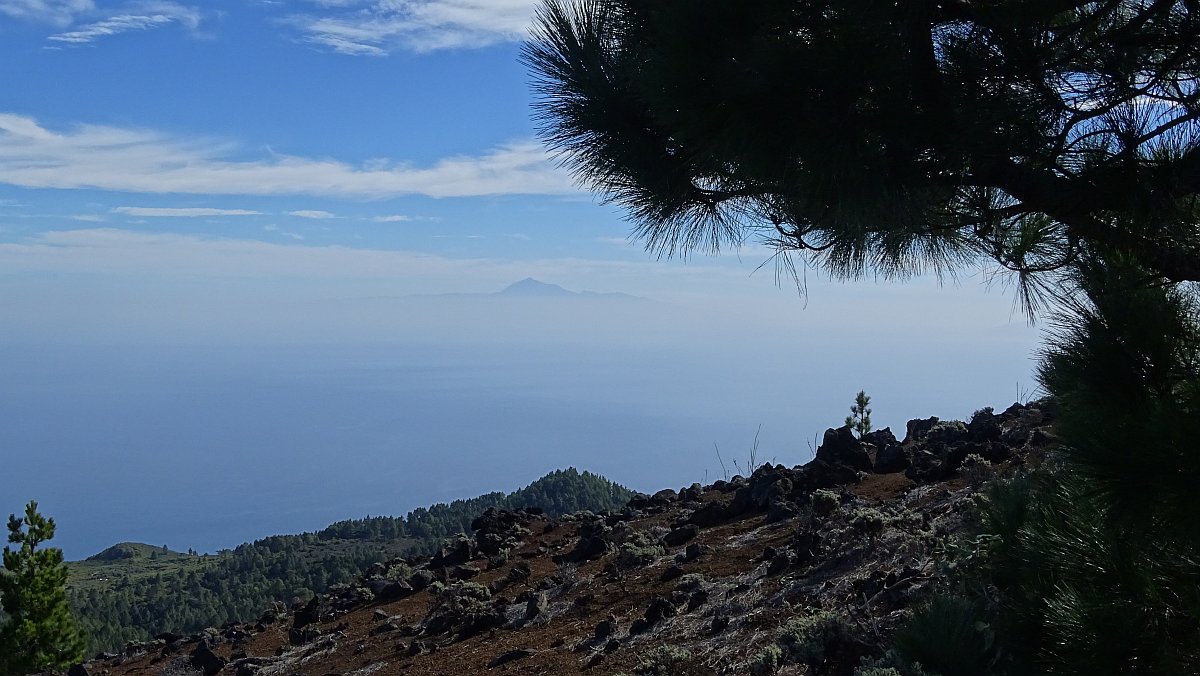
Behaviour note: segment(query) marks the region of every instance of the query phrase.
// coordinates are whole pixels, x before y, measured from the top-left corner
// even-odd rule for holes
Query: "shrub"
[[[672,646],[659,646],[649,652],[643,660],[635,667],[634,676],[681,676],[689,671],[689,667],[692,661],[692,654],[685,649]]]
[[[961,469],[963,475],[972,487],[978,488],[991,479],[994,473],[992,464],[981,456],[977,454],[968,454],[964,460]]]
[[[655,558],[664,554],[665,550],[653,536],[645,532],[635,531],[630,534],[620,546],[617,561],[618,565],[625,569],[650,564]]]
[[[882,533],[887,521],[883,514],[874,508],[862,508],[854,511],[851,517],[851,526],[857,531],[873,540]]]
[[[769,676],[777,671],[781,664],[783,657],[783,650],[778,644],[771,644],[764,648],[749,665],[750,673],[754,676]]]
[[[990,628],[980,620],[980,614],[973,602],[960,597],[938,595],[917,609],[909,620],[896,634],[894,641],[899,655],[908,663],[917,663],[943,676],[978,676],[987,672],[991,657],[991,646]]]
[[[812,509],[813,513],[819,516],[827,516],[833,513],[840,505],[840,498],[838,494],[832,491],[825,489],[818,489],[812,493],[811,497]]]
[[[827,650],[848,636],[850,628],[847,618],[832,612],[820,610],[812,615],[789,621],[779,633],[778,642],[783,649],[787,660],[816,668],[825,661]]]

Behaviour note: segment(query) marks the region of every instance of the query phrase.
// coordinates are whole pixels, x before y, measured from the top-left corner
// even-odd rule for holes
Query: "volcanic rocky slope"
[[[161,635],[152,642],[128,645],[121,655],[102,655],[75,670],[73,676],[166,675],[290,676],[511,673],[850,674],[863,656],[877,654],[914,605],[931,594],[939,544],[962,531],[974,491],[991,472],[1007,472],[1040,458],[1052,444],[1053,405],[1044,401],[995,413],[985,408],[968,423],[911,420],[901,442],[887,429],[856,439],[848,428],[828,430],[813,462],[797,467],[762,465],[748,477],[637,496],[621,511],[597,514],[585,512],[549,520],[535,507],[516,511],[489,511],[473,522],[474,535],[450,540],[430,559],[398,559],[372,568],[358,582],[292,608],[270,607],[255,621],[211,629],[194,636]],[[802,660],[771,650],[805,627],[825,632],[821,653]]]

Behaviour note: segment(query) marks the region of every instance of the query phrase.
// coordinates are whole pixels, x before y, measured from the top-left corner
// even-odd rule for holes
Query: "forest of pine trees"
[[[326,591],[332,585],[350,582],[371,565],[397,556],[429,554],[444,537],[469,530],[470,522],[488,507],[540,507],[553,516],[576,511],[613,509],[624,505],[631,495],[630,491],[600,476],[572,469],[556,471],[509,495],[499,492],[414,510],[405,517],[371,517],[337,522],[316,533],[270,536],[212,556],[182,557],[175,571],[150,575],[124,574],[101,585],[77,583],[92,570],[87,563],[74,564],[71,603],[92,650],[115,650],[129,640],[144,640],[163,631],[189,633],[233,620],[251,620],[273,601],[287,602]]]

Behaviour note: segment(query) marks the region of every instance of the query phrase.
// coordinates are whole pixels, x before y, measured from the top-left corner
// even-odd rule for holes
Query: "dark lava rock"
[[[943,459],[937,454],[925,449],[918,449],[913,453],[910,466],[905,472],[906,476],[918,484],[935,482],[945,480],[951,473]]]
[[[372,629],[369,633],[373,636],[393,632],[398,630],[399,626],[393,622],[388,621]]]
[[[682,577],[685,573],[684,569],[680,566],[676,565],[672,565],[664,570],[660,577],[660,582],[667,582]]]
[[[890,427],[870,432],[862,436],[860,440],[863,443],[872,445],[877,449],[881,449],[892,444],[898,443],[894,435],[891,431]]]
[[[526,618],[533,619],[543,614],[549,609],[549,603],[547,595],[543,592],[539,592],[531,595],[526,605]]]
[[[821,542],[819,534],[814,530],[806,530],[798,531],[793,540],[793,546],[796,553],[795,565],[811,565],[815,563],[820,553],[820,546]]]
[[[536,654],[536,651],[529,649],[515,649],[504,653],[498,656],[489,662],[488,667],[490,669],[518,660],[530,657]]]
[[[90,676],[89,672],[84,665],[80,664],[76,664],[71,667],[67,672],[67,676]]]
[[[871,472],[872,466],[870,457],[863,445],[854,435],[849,425],[836,429],[827,429],[821,445],[816,452],[816,458],[832,465],[842,465],[850,467],[858,471]]]
[[[877,474],[887,474],[903,472],[912,464],[905,448],[896,442],[878,449],[874,470]]]
[[[691,484],[691,486],[680,491],[679,499],[684,502],[696,502],[701,500],[703,493],[703,487],[698,483]]]
[[[794,555],[790,552],[784,551],[776,554],[769,562],[767,572],[768,577],[780,574],[791,568],[795,562]]]
[[[409,645],[406,654],[409,656],[415,656],[427,653],[431,650],[427,642],[420,640],[416,640]]]
[[[373,579],[365,581],[365,587],[374,594],[374,599],[380,603],[384,603],[400,599],[413,591],[412,587],[409,583],[382,579]]]
[[[299,628],[293,627],[289,632],[289,643],[295,646],[304,645],[311,642],[320,636],[321,632],[316,627],[310,626]]]
[[[666,546],[672,547],[682,546],[699,535],[700,527],[693,523],[675,529],[666,534],[663,538],[663,542]]]
[[[480,574],[480,569],[471,565],[457,565],[447,570],[447,575],[450,580],[454,580],[463,581],[472,579]]]
[[[719,502],[711,502],[693,512],[688,518],[689,522],[701,528],[705,528],[714,526],[724,521],[730,517],[730,513],[726,506]]]
[[[474,542],[462,536],[445,540],[431,558],[429,562],[429,568],[434,569],[464,564],[472,559],[474,552]]]
[[[293,629],[300,629],[312,624],[319,622],[322,614],[322,596],[316,595],[306,604],[294,613],[293,620]]]
[[[940,420],[937,416],[926,419],[916,419],[908,421],[906,425],[906,436],[904,441],[907,443],[924,440],[928,433]]]
[[[787,520],[794,518],[799,514],[799,508],[791,501],[781,498],[776,498],[770,504],[767,511],[765,522],[769,524]]]
[[[651,503],[655,505],[666,505],[676,501],[678,498],[676,491],[669,489],[664,489],[655,493],[651,498]]]
[[[709,592],[702,589],[697,589],[688,597],[687,609],[690,613],[708,602],[709,596]]]
[[[653,625],[665,618],[676,616],[677,612],[675,605],[669,600],[663,597],[655,597],[651,601],[644,614],[644,618],[649,625]]]
[[[840,464],[831,464],[819,459],[815,459],[803,466],[804,474],[804,488],[808,493],[821,488],[827,488],[854,483],[858,482],[858,473],[853,467]]]
[[[430,586],[437,578],[430,570],[415,570],[408,580],[408,583],[414,591],[420,591]]]
[[[968,424],[968,432],[972,440],[978,442],[987,442],[999,440],[1002,431],[1000,417],[993,414],[991,407],[976,412]]]
[[[684,554],[684,561],[690,562],[708,553],[711,551],[708,545],[697,543],[689,543],[685,549]]]
[[[226,663],[224,659],[219,657],[204,643],[200,643],[191,654],[189,661],[192,667],[201,671],[207,676],[214,676],[224,668]]]
[[[619,626],[615,616],[610,615],[609,618],[598,623],[594,632],[594,638],[598,641],[610,637],[618,632]]]

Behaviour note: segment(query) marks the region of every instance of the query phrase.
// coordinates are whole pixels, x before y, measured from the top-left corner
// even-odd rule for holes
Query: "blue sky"
[[[225,0],[195,4],[157,0],[0,0],[0,375],[0,400],[13,418],[0,427],[0,513],[16,512],[31,497],[59,518],[68,555],[81,556],[119,539],[136,539],[208,550],[274,532],[309,529],[361,513],[400,513],[429,502],[518,487],[547,471],[570,465],[599,470],[646,491],[706,478],[713,443],[740,448],[762,423],[765,457],[802,463],[813,434],[839,423],[858,388],[876,394],[876,419],[895,428],[912,416],[964,417],[983,405],[1005,406],[1033,385],[1030,374],[1037,333],[1012,308],[1012,294],[971,270],[956,283],[836,284],[810,272],[808,299],[775,277],[769,251],[753,243],[719,255],[660,261],[625,239],[630,227],[620,209],[578,189],[535,140],[526,75],[516,58],[534,6],[525,0]],[[637,308],[496,307],[484,296],[452,306],[405,301],[411,294],[487,294],[528,276],[574,289],[633,294],[655,303]],[[422,468],[421,476],[355,472],[354,461]],[[429,462],[429,457],[475,457],[478,474]],[[302,491],[328,493],[328,501],[302,509],[285,498]],[[224,489],[193,495],[195,482]],[[258,477],[271,475],[281,483],[264,490]]]

